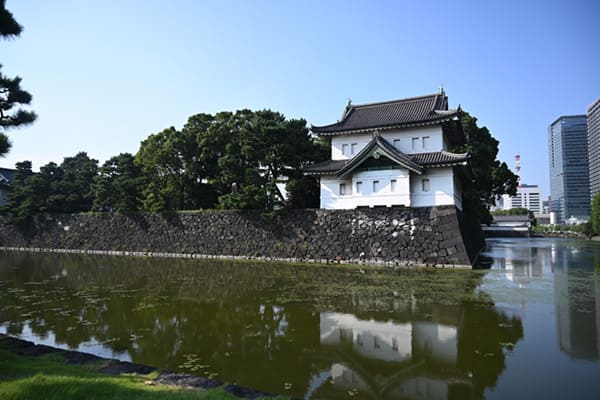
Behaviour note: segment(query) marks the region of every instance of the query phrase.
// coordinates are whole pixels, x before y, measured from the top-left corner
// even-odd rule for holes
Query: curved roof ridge
[[[311,125],[311,130],[315,133],[323,135],[333,135],[368,129],[392,127],[406,127],[415,125],[434,124],[444,123],[443,119],[450,119],[461,110],[448,110],[448,99],[445,93],[427,95],[381,102],[370,103],[355,105],[348,104],[342,118],[335,123],[321,126]]]
[[[365,108],[401,102],[407,102],[405,103],[420,101],[429,98],[435,98],[439,94],[431,94],[427,95],[424,95],[398,99],[376,102],[351,105],[351,108]]]
[[[469,153],[467,152],[460,153],[456,153],[445,150],[441,150],[441,154],[442,153],[446,155],[453,156],[459,156],[463,157],[465,156],[469,156]]]

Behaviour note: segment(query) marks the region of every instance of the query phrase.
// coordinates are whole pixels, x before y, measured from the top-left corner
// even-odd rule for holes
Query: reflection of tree
[[[523,328],[521,320],[515,317],[511,317],[487,307],[482,307],[466,303],[462,310],[460,329],[457,366],[464,373],[472,374],[473,389],[475,397],[482,397],[485,388],[494,388],[498,378],[505,367],[505,358],[504,353],[505,349],[512,349],[518,340],[523,339]]]
[[[321,383],[313,377],[330,375],[333,364],[341,371],[351,370],[372,388],[373,398],[394,398],[397,389],[424,378],[443,383],[450,379],[463,383],[450,385],[448,393],[464,393],[464,382],[469,382],[468,391],[473,397],[482,396],[485,387],[492,387],[504,366],[503,348],[523,337],[521,323],[485,307],[423,304],[388,294],[395,283],[379,273],[370,276],[331,268],[315,271],[314,267],[289,267],[255,264],[231,265],[221,262],[168,259],[153,259],[17,253],[2,253],[0,267],[0,321],[11,334],[20,334],[27,325],[38,338],[54,334],[56,341],[74,348],[85,342],[97,342],[116,352],[127,352],[133,361],[198,374],[220,373],[219,378],[268,391],[281,392],[285,383],[291,384],[293,396],[304,396],[311,381],[318,394],[326,397],[347,396],[346,391],[338,392],[326,379]],[[327,347],[321,343],[319,310],[310,301],[312,296],[319,296],[329,307],[363,320],[425,327],[443,325],[458,331],[456,362],[449,363],[435,354],[422,338],[414,337],[407,339],[413,348],[409,358],[401,362],[385,361],[354,351],[350,341]],[[380,351],[393,351],[395,345],[380,341]],[[318,286],[315,277],[331,284]],[[372,343],[378,339],[375,331],[369,338]],[[340,287],[353,288],[340,292]]]

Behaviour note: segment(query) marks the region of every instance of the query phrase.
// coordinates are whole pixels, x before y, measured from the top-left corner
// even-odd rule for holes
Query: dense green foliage
[[[534,231],[542,233],[558,234],[565,233],[572,233],[590,238],[598,234],[599,232],[594,230],[591,221],[590,221],[579,224],[573,225],[562,224],[544,225],[534,227]]]
[[[527,208],[511,208],[513,209],[505,210],[495,210],[490,213],[493,215],[526,215],[531,214],[531,210],[530,212]]]
[[[457,152],[469,152],[471,159],[470,163],[474,174],[475,184],[463,187],[463,209],[479,219],[484,223],[492,222],[489,210],[490,206],[494,205],[497,198],[504,194],[515,195],[518,183],[518,178],[509,168],[505,162],[500,162],[497,158],[499,141],[494,138],[486,127],[478,127],[476,118],[465,112],[461,118],[462,126],[468,144],[452,149]]]
[[[10,142],[4,131],[9,128],[20,127],[32,123],[36,118],[36,114],[32,111],[21,108],[21,105],[29,105],[33,97],[29,93],[21,88],[21,78],[17,77],[11,78],[4,75],[0,72],[0,156],[6,154],[10,148]],[[5,0],[0,0],[0,37],[5,38],[12,38],[17,36],[21,33],[22,28],[14,18],[12,14],[5,7]],[[0,70],[2,66],[0,63]]]
[[[122,153],[106,161],[103,166],[99,168],[98,173],[93,182],[92,190],[94,199],[93,206],[93,211],[115,211],[123,213],[127,213],[134,212],[140,209],[142,204],[142,193],[144,189],[146,181],[145,176],[142,174],[141,167],[134,163],[134,156],[128,153]]]
[[[91,211],[131,213],[141,211],[157,212],[216,208],[227,209],[255,209],[270,210],[281,207],[318,207],[319,199],[318,182],[313,178],[302,175],[301,168],[306,162],[320,161],[328,157],[328,146],[310,136],[305,120],[297,119],[287,120],[282,114],[268,110],[255,111],[243,110],[235,112],[222,112],[215,115],[199,114],[191,116],[181,130],[171,127],[150,135],[142,142],[136,155],[123,153],[109,159],[99,169],[97,160],[90,159],[85,152],[65,158],[62,164],[50,163],[41,167],[39,173],[33,173],[30,161],[18,162],[8,206],[2,208],[17,222],[22,222],[34,214],[45,212],[61,212],[70,213]],[[291,198],[286,199],[280,189],[287,185]]]
[[[209,208],[236,209],[259,209],[270,210],[277,204],[283,204],[285,200],[277,184],[304,179],[300,173],[302,163],[321,160],[327,157],[323,147],[310,136],[305,120],[287,120],[282,114],[269,110],[254,111],[242,110],[235,112],[220,112],[215,115],[201,114],[191,116],[181,131],[172,127],[150,136],[143,141],[135,159],[149,180],[143,194],[145,210],[156,211]],[[288,202],[290,206],[311,202],[305,199],[300,201]],[[305,191],[304,196],[314,196],[314,191]]]
[[[98,161],[89,158],[86,153],[81,152],[72,157],[66,157],[61,165],[51,162],[41,167],[39,173],[35,174],[31,171],[31,162],[27,161],[17,163],[12,189],[8,197],[9,205],[3,207],[3,211],[9,211],[15,221],[20,222],[37,213],[46,212],[65,213],[89,211],[92,207],[94,196],[92,186],[98,170]]]
[[[591,210],[591,220],[592,228],[594,232],[600,233],[600,192],[599,192],[594,195],[592,199]]]

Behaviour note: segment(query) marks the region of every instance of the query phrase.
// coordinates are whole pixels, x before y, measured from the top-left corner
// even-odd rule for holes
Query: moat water
[[[373,273],[367,269],[204,261],[0,252],[0,332],[46,344],[203,376],[305,399],[458,399],[481,398],[600,399],[600,243],[559,239],[491,239],[484,254],[494,260],[490,270],[470,273],[427,272],[428,280],[449,279],[446,290],[471,292],[466,300],[457,302],[439,285],[434,289],[401,286],[404,279],[420,272]]]

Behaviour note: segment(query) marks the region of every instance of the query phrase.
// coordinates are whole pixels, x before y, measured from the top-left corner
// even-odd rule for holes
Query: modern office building
[[[590,215],[590,190],[587,127],[586,115],[577,115],[573,116],[562,116],[555,120],[548,128],[549,156],[550,160],[550,185],[552,202],[551,206],[552,212],[556,212],[556,223],[564,223],[571,217],[578,220],[588,220]]]
[[[588,153],[589,157],[590,190],[592,198],[597,192],[600,192],[600,98],[588,107],[587,114]]]
[[[517,192],[515,196],[503,195],[498,208],[505,210],[516,208],[525,208],[535,213],[542,213],[541,196],[539,185],[530,185],[522,184],[517,188]]]

